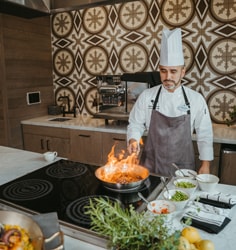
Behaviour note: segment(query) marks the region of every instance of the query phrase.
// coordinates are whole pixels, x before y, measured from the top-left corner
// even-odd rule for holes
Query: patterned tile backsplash
[[[167,0],[143,0],[72,11],[54,14],[51,19],[52,27],[52,40],[53,72],[55,99],[59,105],[58,96],[69,95],[71,108],[76,105],[80,114],[92,115],[97,112],[96,100],[97,96],[97,86],[96,76],[102,74],[121,75],[126,72],[130,73],[152,71],[158,70],[160,44],[162,31],[164,27],[171,29],[180,26],[182,30],[183,44],[187,73],[183,80],[183,84],[201,93],[205,98],[208,104],[213,122],[223,123],[228,116],[228,111],[231,111],[236,103],[236,0],[185,0],[181,1]]]

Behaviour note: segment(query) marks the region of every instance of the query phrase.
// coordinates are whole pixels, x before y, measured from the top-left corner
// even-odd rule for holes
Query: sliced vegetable
[[[188,199],[188,195],[186,195],[186,194],[182,192],[177,190],[173,196],[172,194],[171,200],[174,201],[184,201]]]
[[[14,228],[12,229],[6,230],[2,236],[2,241],[8,245],[10,245],[12,243],[19,242],[21,239],[21,234],[19,230]]]
[[[188,181],[184,182],[186,181],[180,181],[176,183],[176,186],[180,188],[192,188],[196,187],[196,185],[190,182],[186,182]]]
[[[169,214],[169,212],[168,208],[163,208],[160,210],[153,209],[153,211],[151,212],[158,214]]]
[[[3,224],[2,225],[1,229],[0,244],[0,250],[34,250],[31,240],[27,231],[23,228],[17,225]]]

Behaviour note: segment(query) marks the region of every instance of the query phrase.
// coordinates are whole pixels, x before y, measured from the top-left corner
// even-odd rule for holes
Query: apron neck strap
[[[157,109],[156,108],[156,107],[159,97],[162,87],[161,85],[156,96],[153,106],[153,110]]]
[[[184,89],[183,86],[181,86],[185,102],[186,106],[188,106],[189,110],[188,108],[187,114],[190,114],[190,105],[189,101],[187,97]],[[153,110],[155,110],[158,102],[159,97],[162,87],[161,85],[157,93],[153,106]]]
[[[185,102],[186,106],[189,108],[187,112],[187,114],[190,114],[190,105],[189,101],[187,97],[184,89],[182,85],[181,88],[182,86],[182,90]]]

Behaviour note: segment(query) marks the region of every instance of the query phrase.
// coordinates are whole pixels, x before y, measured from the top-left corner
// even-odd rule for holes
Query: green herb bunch
[[[95,198],[94,200],[90,200],[90,204],[87,208],[86,214],[90,216],[91,220],[92,230],[104,236],[108,236],[108,247],[110,248],[114,247],[115,249],[124,250],[178,250],[180,231],[177,231],[170,235],[163,215],[150,217],[146,217],[145,212],[137,213],[132,205],[130,205],[129,209],[123,209],[118,202],[112,202],[103,198]]]

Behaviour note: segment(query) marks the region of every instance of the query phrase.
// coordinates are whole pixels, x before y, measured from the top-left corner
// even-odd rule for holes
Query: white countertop
[[[71,118],[71,120],[61,122],[55,121],[50,121],[50,120],[58,117],[62,117],[61,115],[59,116],[44,116],[25,120],[21,122],[23,124],[43,126],[58,127],[63,128],[74,129],[87,130],[105,132],[117,133],[126,134],[127,125],[123,124],[117,125],[115,121],[110,121],[107,126],[104,119],[97,119],[90,116],[79,116],[75,118],[67,116],[67,118]],[[236,144],[236,126],[234,125],[229,127],[223,124],[217,124],[213,123],[214,142],[217,143]],[[193,140],[196,140],[196,135],[193,135]]]
[[[215,246],[215,250],[221,250],[225,249],[230,250],[234,250],[236,245],[236,239],[235,235],[236,231],[236,205],[231,209],[230,216],[231,220],[229,224],[219,233],[218,234],[214,234],[208,233],[202,230],[198,229],[200,233],[202,239],[208,239],[213,241]],[[217,184],[216,190],[214,190],[214,193],[221,192],[225,194],[229,194],[236,195],[236,186],[221,184]],[[177,217],[177,223],[172,223],[175,225],[180,225],[175,228],[182,229],[182,227],[180,223],[180,218],[182,218],[183,212],[180,212]],[[198,188],[193,195],[192,199],[190,200],[194,200],[194,196],[196,198],[201,191]],[[174,188],[173,182],[170,182],[168,185],[169,189]],[[163,190],[162,192],[158,198],[163,200]]]
[[[51,119],[58,118],[58,117],[62,118],[62,116],[44,116],[42,117],[32,118],[32,119],[21,121],[21,125],[22,124],[44,126],[46,126],[63,128],[74,129],[86,130],[95,131],[106,132],[119,133],[126,133],[126,129],[127,125],[118,125],[113,121],[109,121],[108,125],[105,124],[105,120],[104,119],[100,119],[94,118],[90,116],[78,116],[75,118],[71,116],[67,116],[66,118],[70,118],[70,120],[65,121],[61,122],[57,121],[51,121]]]
[[[36,153],[17,149],[6,147],[0,146],[0,185],[1,185],[17,178],[31,172],[50,164],[44,160],[43,154]],[[86,243],[65,235],[65,243],[64,245],[66,250],[103,250],[105,249]]]
[[[1,185],[16,178],[26,174],[49,164],[44,159],[42,154],[16,149],[0,146],[0,183]],[[211,239],[215,244],[215,250],[223,250],[221,249],[233,250],[235,249],[236,241],[236,206],[232,208],[232,220],[220,233],[216,235],[207,233],[201,230],[200,231],[202,238],[207,239]],[[65,249],[68,250],[100,250],[104,249],[73,238],[65,235]],[[236,186],[232,186],[228,185],[218,184],[217,189],[224,193],[228,193],[236,195]]]

